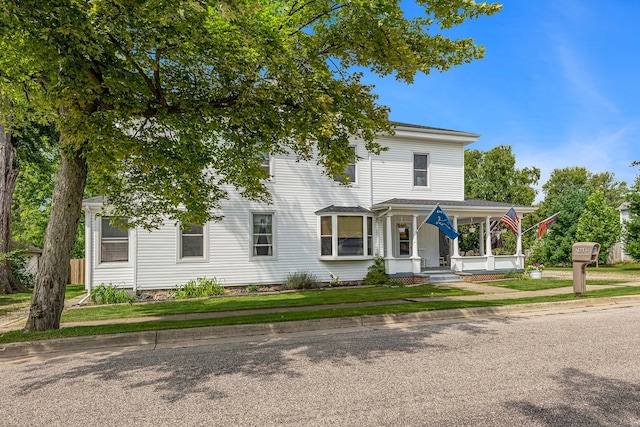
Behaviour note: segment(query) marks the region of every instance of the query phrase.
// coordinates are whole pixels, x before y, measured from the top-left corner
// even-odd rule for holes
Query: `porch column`
[[[491,217],[486,217],[486,230],[487,230],[485,238],[485,246],[486,250],[485,252],[487,256],[492,256],[491,242],[490,223]]]
[[[479,225],[479,243],[478,241],[479,247],[479,253],[480,257],[485,255],[484,234],[484,223],[480,222]]]
[[[459,257],[459,243],[458,238],[457,238],[453,240],[453,256],[455,257]],[[458,231],[458,216],[454,214],[453,219],[453,226],[454,230]]]
[[[521,221],[518,221],[517,226],[517,246],[516,255],[518,256],[522,255],[522,226]]]
[[[392,257],[392,219],[390,214],[386,218],[386,244],[385,255],[388,259]]]
[[[390,213],[386,218],[386,251],[385,256],[386,274],[396,274],[396,269],[395,260],[393,259],[392,244],[392,219]]]
[[[418,250],[418,224],[417,219],[418,215],[414,213],[412,220],[412,253],[411,257],[412,261],[412,269],[413,273],[420,273],[421,269],[421,259]]]

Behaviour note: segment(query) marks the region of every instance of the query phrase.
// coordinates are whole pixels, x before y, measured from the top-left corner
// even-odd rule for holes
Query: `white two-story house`
[[[83,204],[86,222],[86,286],[88,290],[102,283],[141,290],[171,288],[197,277],[216,277],[229,286],[256,284],[281,284],[290,273],[307,272],[328,283],[331,272],[343,281],[357,281],[363,278],[376,255],[384,256],[387,274],[392,277],[413,277],[431,269],[446,269],[455,272],[491,273],[522,269],[525,264],[519,237],[517,253],[507,256],[492,255],[490,233],[485,232],[513,206],[501,203],[464,199],[464,148],[479,138],[478,134],[397,123],[394,136],[380,136],[380,143],[389,149],[378,155],[369,155],[361,141],[353,141],[353,146],[360,159],[345,171],[352,185],[344,186],[322,174],[319,166],[312,162],[297,162],[295,156],[281,155],[266,157],[264,165],[271,177],[266,184],[272,195],[272,204],[248,201],[233,193],[222,205],[223,220],[184,230],[173,221],[166,221],[158,230],[149,231],[138,228],[122,231],[109,224],[109,207],[102,204],[102,198],[86,199]],[[457,240],[449,240],[434,226],[422,223],[437,205],[444,209],[455,227],[464,224],[476,224],[480,231],[479,252],[471,256],[460,256]],[[535,211],[533,207],[515,206],[518,216]]]

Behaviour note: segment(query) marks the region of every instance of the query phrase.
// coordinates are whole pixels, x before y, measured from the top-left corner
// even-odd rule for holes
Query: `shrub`
[[[286,290],[293,289],[317,289],[322,285],[314,274],[307,272],[297,272],[295,273],[290,273],[282,284],[282,289]]]
[[[388,284],[389,280],[384,272],[374,271],[370,270],[367,274],[362,281],[362,284],[369,286],[376,285],[374,286],[380,285],[384,285]]]
[[[247,286],[246,289],[247,292],[258,292],[260,288],[259,285],[255,284],[251,284]]]
[[[374,259],[373,265],[369,266],[368,271],[374,273],[382,273],[384,274],[386,272],[385,265],[384,257],[377,255]]]
[[[33,288],[35,283],[35,276],[31,274],[26,271],[27,259],[24,254],[24,251],[20,250],[12,250],[7,254],[12,272],[16,280],[21,284],[26,287]]]
[[[119,288],[112,284],[107,285],[103,283],[91,290],[90,295],[90,300],[95,304],[103,304],[132,303],[136,300],[136,296],[125,289]]]
[[[176,298],[181,299],[196,298],[220,295],[224,295],[225,291],[224,287],[215,277],[210,279],[204,277],[190,280],[185,285],[178,285],[176,288]]]

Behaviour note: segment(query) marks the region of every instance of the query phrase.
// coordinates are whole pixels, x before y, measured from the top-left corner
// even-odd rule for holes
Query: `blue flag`
[[[461,234],[455,230],[452,225],[448,217],[438,204],[432,212],[425,222],[426,223],[434,225],[444,232],[450,239],[454,240]]]

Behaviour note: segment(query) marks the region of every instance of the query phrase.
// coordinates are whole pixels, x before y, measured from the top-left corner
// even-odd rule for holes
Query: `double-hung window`
[[[426,154],[413,154],[413,183],[414,187],[426,187],[429,185],[428,178],[428,174],[429,156]]]
[[[101,222],[100,251],[100,263],[119,262],[125,262],[129,260],[129,245],[128,230],[120,228],[110,223],[110,217],[104,216],[100,218]]]
[[[274,217],[273,213],[252,213],[252,257],[274,257],[274,227],[273,221]]]
[[[269,178],[273,176],[273,174],[271,164],[271,160],[272,162],[271,155],[268,153],[262,153],[263,159],[261,164],[261,168],[266,172]]]
[[[352,153],[353,157],[352,161],[345,167],[343,174],[336,176],[334,179],[335,182],[342,182],[344,177],[348,183],[355,184],[356,182],[356,157],[357,155],[356,150],[356,146],[349,146]]]
[[[181,230],[181,249],[180,247],[181,258],[204,258],[204,227],[193,224],[186,224],[186,228]]]

